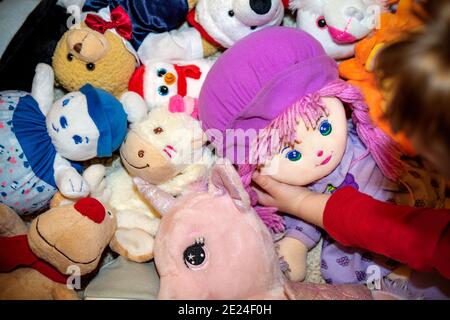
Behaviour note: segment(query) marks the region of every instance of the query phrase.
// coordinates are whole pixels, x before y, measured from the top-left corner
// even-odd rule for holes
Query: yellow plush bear
[[[136,67],[136,58],[126,47],[121,37],[111,31],[107,31],[103,34],[89,28],[84,23],[79,26],[73,28],[66,32],[60,40],[56,48],[53,58],[53,66],[57,82],[68,91],[77,91],[84,85],[88,83],[94,86],[105,90],[118,97],[127,90],[128,82]]]

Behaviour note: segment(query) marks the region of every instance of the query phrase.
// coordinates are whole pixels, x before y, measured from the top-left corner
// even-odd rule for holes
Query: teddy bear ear
[[[146,115],[148,110],[145,100],[138,94],[132,91],[128,91],[123,94],[120,98],[120,102],[121,102],[127,115],[128,121],[132,123],[140,122]]]
[[[224,158],[217,160],[218,162],[212,167],[209,179],[208,190],[209,193],[216,195],[228,194],[232,199],[238,209],[242,212],[249,212],[251,205],[250,198],[248,194],[245,190],[238,174],[234,167],[228,159]]]

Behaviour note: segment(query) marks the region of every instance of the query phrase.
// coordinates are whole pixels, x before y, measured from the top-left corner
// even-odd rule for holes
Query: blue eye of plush
[[[302,154],[298,151],[296,150],[292,150],[286,154],[286,158],[293,162],[298,161],[302,158]]]
[[[60,124],[63,129],[67,128],[68,124],[67,119],[63,116],[61,117],[60,118]]]
[[[325,120],[321,122],[319,129],[320,133],[324,136],[328,136],[332,131],[332,125],[327,121],[329,120]]]
[[[158,89],[158,91],[159,95],[163,96],[167,96],[169,92],[169,88],[166,86],[160,86]]]
[[[157,76],[159,77],[163,77],[165,74],[166,76],[167,70],[163,68],[161,68],[157,70]]]
[[[62,106],[65,107],[68,103],[69,105],[70,99],[66,99],[62,102]]]

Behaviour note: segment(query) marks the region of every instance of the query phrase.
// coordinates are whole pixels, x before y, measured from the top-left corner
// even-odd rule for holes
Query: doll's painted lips
[[[330,156],[329,156],[323,161],[322,161],[320,165],[326,165],[331,160],[332,156],[331,154]]]
[[[75,264],[90,264],[96,261],[99,257],[99,255],[90,261],[84,262],[82,262],[76,261],[72,259],[63,252],[56,247],[56,245],[51,244],[41,233],[39,229],[39,216],[36,221],[36,225],[35,228],[37,233],[42,240],[48,245],[53,248],[66,258],[71,262],[72,262]]]
[[[144,165],[146,166],[139,167],[135,166],[128,161],[124,156],[120,150],[121,159],[122,157],[127,163],[128,164],[132,167],[136,169],[144,169],[150,167],[149,164]]]

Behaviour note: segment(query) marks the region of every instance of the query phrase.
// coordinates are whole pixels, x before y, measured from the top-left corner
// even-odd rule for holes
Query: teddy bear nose
[[[267,14],[270,10],[272,5],[272,1],[270,0],[250,0],[250,6],[251,8],[255,13],[259,15],[263,15]]]
[[[73,48],[75,52],[80,53],[81,53],[82,47],[83,46],[82,43],[76,43]]]
[[[105,211],[106,211],[103,205],[97,200],[93,198],[84,198],[79,200],[75,203],[74,208],[82,215],[87,217],[94,222],[99,224],[104,220],[105,216]]]

